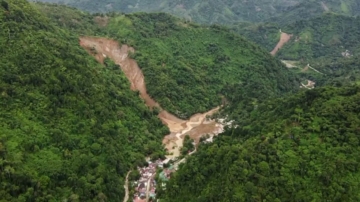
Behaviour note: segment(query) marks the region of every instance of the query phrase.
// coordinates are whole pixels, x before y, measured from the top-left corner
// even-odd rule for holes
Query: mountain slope
[[[259,22],[269,21],[272,22],[276,21],[282,24],[287,23],[294,22],[298,20],[314,17],[330,11],[351,16],[359,14],[360,4],[354,0],[325,0],[321,1],[307,0],[257,0],[247,1],[229,0],[225,1],[219,0],[202,1],[196,0],[193,1],[183,0],[172,1],[168,0],[141,0],[134,1],[124,0],[120,1],[104,0],[42,0],[40,1],[47,2],[60,3],[75,7],[92,12],[100,12],[119,11],[127,13],[143,11],[144,12],[165,12],[200,23],[210,24],[214,23],[229,24],[240,21]]]
[[[265,21],[270,22],[276,22],[282,25],[290,24],[300,20],[304,20],[314,18],[320,16],[324,13],[334,13],[343,15],[348,16],[358,16],[360,13],[360,3],[355,0],[324,0],[320,1],[310,0],[299,1],[299,4],[289,8],[283,12],[276,15],[269,19]]]
[[[136,93],[130,91],[129,83],[119,68],[110,61],[106,61],[106,67],[100,65],[79,46],[78,36],[72,35],[65,30],[51,25],[50,21],[24,0],[0,0],[0,7],[0,123],[0,201],[122,201],[124,194],[123,184],[126,172],[135,166],[144,162],[145,156],[153,154],[165,155],[161,145],[161,140],[168,131],[154,113],[148,110]]]
[[[338,58],[343,57],[341,53],[348,50],[353,54],[359,54],[360,45],[358,40],[359,36],[358,31],[360,27],[360,18],[347,17],[333,14],[327,14],[307,21],[300,21],[285,27],[283,31],[294,35],[293,39],[281,50],[279,52],[279,57],[287,59],[318,59],[323,57],[332,58]]]
[[[148,92],[162,107],[181,118],[185,118],[195,113],[204,112],[220,105],[222,98],[231,92],[226,91],[227,86],[237,83],[243,83],[244,92],[250,97],[264,99],[268,96],[274,96],[294,90],[298,87],[295,76],[288,71],[286,67],[261,48],[232,33],[228,29],[217,26],[206,27],[186,22],[163,13],[146,14],[142,13],[115,16],[111,19],[107,27],[108,35],[116,37],[118,40],[135,48],[135,53],[132,57],[137,61],[145,76],[145,80]]]
[[[356,39],[360,38],[358,31],[360,27],[360,18],[348,17],[331,13],[328,13],[321,16],[307,20],[303,20],[284,26],[280,26],[276,24],[265,23],[265,24],[252,25],[244,26],[240,24],[233,27],[234,31],[243,35],[252,41],[267,48],[269,52],[275,46],[280,35],[279,29],[280,31],[293,35],[288,43],[277,52],[277,57],[281,59],[292,60],[301,60],[305,62],[319,62],[319,59],[328,60],[343,58],[343,54],[347,52],[352,55],[359,55],[360,42]]]
[[[359,201],[360,175],[359,165],[360,159],[359,139],[360,135],[359,125],[360,121],[360,86],[350,86],[339,88],[320,88],[302,92],[284,99],[273,100],[260,105],[251,113],[251,117],[239,120],[237,129],[231,129],[221,135],[212,144],[202,144],[194,155],[190,156],[177,172],[173,174],[164,194],[160,197],[167,201],[273,201]]]

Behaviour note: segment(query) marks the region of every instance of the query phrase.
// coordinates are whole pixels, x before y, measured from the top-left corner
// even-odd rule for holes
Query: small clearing
[[[315,85],[316,83],[310,80],[308,80],[306,85],[302,83],[301,82],[302,87],[301,85],[300,88],[313,89],[315,88]]]
[[[284,65],[288,68],[296,68],[297,66],[296,65],[297,61],[283,60],[280,61],[284,64],[286,64]]]
[[[280,31],[281,33],[280,39],[276,46],[275,47],[270,53],[271,53],[271,55],[275,56],[278,51],[290,40],[293,35],[291,33],[291,35]]]

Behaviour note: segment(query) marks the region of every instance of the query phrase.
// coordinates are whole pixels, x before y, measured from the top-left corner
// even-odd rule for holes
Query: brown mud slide
[[[279,41],[274,49],[270,52],[271,54],[271,55],[275,56],[278,51],[290,40],[293,35],[288,34],[283,32],[281,32],[280,40]]]
[[[203,114],[195,114],[188,120],[182,120],[162,109],[158,103],[147,94],[147,92],[143,74],[135,60],[131,59],[128,55],[129,52],[135,52],[133,48],[126,45],[122,45],[120,46],[118,42],[114,40],[104,38],[88,37],[80,37],[80,45],[88,51],[88,53],[94,56],[98,62],[103,63],[105,58],[108,57],[114,61],[115,63],[119,65],[131,84],[131,89],[135,91],[139,91],[141,97],[150,108],[155,107],[159,107],[161,111],[158,116],[169,129],[171,133],[163,138],[163,143],[170,154],[167,158],[174,158],[179,156],[183,141],[184,136],[188,133],[197,143],[201,136],[206,134],[217,135],[223,131],[223,125],[215,122],[214,120],[206,120],[206,117],[211,115],[219,110],[219,107]]]

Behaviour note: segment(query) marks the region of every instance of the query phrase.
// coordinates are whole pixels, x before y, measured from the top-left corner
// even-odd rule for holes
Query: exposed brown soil
[[[288,34],[283,32],[281,32],[281,36],[279,41],[275,48],[270,52],[272,56],[276,55],[277,52],[290,40],[293,35]]]
[[[108,57],[121,67],[122,70],[131,83],[131,89],[135,91],[139,91],[141,97],[150,108],[155,107],[159,107],[161,111],[158,116],[169,129],[171,133],[163,138],[163,143],[170,153],[173,153],[168,157],[171,158],[179,156],[179,150],[182,146],[183,138],[185,134],[189,134],[193,139],[198,140],[203,134],[217,134],[222,130],[222,126],[213,120],[206,121],[206,117],[211,115],[219,110],[219,107],[218,107],[203,114],[195,114],[188,120],[182,120],[162,109],[158,103],[147,94],[144,76],[136,61],[128,57],[128,53],[136,51],[131,47],[124,45],[120,46],[118,42],[110,39],[91,37],[80,37],[80,45],[87,50],[87,52],[95,57],[98,62],[103,63],[105,58]]]

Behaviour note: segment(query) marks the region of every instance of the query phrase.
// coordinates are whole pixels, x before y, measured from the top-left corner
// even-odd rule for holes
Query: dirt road
[[[280,39],[279,41],[275,48],[270,52],[272,56],[276,55],[276,54],[278,51],[279,50],[290,40],[293,35],[290,35],[286,33],[282,32],[281,33]]]
[[[128,181],[129,173],[130,175],[131,171],[129,171],[126,176],[125,185],[124,183],[125,194],[123,202],[127,202],[129,199],[129,188],[127,187],[129,187],[128,183],[129,185],[129,179]]]
[[[94,56],[98,62],[103,63],[105,58],[108,57],[114,61],[115,63],[119,65],[131,84],[131,89],[139,91],[141,97],[150,108],[155,107],[159,107],[161,111],[158,116],[169,129],[171,133],[163,138],[163,143],[171,154],[167,158],[174,158],[179,156],[185,134],[190,134],[190,137],[197,141],[202,135],[209,134],[217,134],[223,130],[222,125],[217,123],[213,120],[206,120],[206,116],[211,115],[218,111],[219,107],[202,114],[195,114],[188,120],[182,120],[171,114],[165,110],[161,109],[161,106],[153,99],[149,96],[147,92],[143,74],[136,61],[128,57],[128,53],[136,51],[131,47],[124,45],[120,46],[118,42],[114,40],[104,38],[88,37],[80,37],[80,45],[88,51],[88,53]]]

